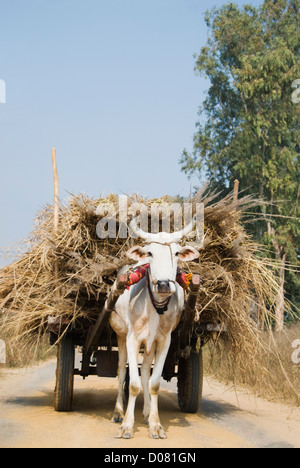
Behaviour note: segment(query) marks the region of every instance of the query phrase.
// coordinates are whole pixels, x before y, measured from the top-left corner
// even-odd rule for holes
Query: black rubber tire
[[[74,379],[75,348],[73,342],[72,336],[67,335],[58,343],[57,356],[56,383],[54,394],[54,409],[59,412],[66,412],[71,411],[72,407]]]
[[[202,350],[198,351],[200,352],[192,351],[188,359],[180,358],[178,366],[178,403],[181,411],[188,413],[196,413],[199,409],[202,397],[203,387],[203,365]]]

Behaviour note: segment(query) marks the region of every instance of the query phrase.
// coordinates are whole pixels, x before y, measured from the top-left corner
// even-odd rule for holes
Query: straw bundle
[[[112,204],[118,211],[118,196],[112,195],[105,199],[94,199],[80,195],[71,197],[68,205],[60,206],[58,230],[53,234],[53,206],[48,206],[38,215],[28,251],[12,264],[0,270],[0,310],[4,310],[4,323],[5,333],[20,341],[37,341],[46,332],[48,316],[68,317],[73,325],[78,318],[83,317],[92,322],[98,315],[119,269],[127,263],[126,252],[129,247],[141,240],[115,238],[98,239],[96,227],[102,216],[96,213],[98,204]],[[252,376],[260,361],[259,356],[267,350],[262,344],[259,324],[272,320],[272,308],[278,292],[278,285],[265,260],[256,255],[258,248],[246,234],[241,223],[241,215],[257,202],[248,197],[237,200],[231,195],[217,201],[217,193],[206,196],[199,192],[192,201],[194,209],[199,201],[205,204],[205,237],[199,260],[182,266],[187,270],[201,275],[203,283],[197,302],[197,318],[198,323],[222,324],[228,333],[218,335],[229,351],[228,364],[237,367],[243,375],[247,376],[252,365]],[[149,207],[153,204],[171,200],[145,200],[134,196],[129,198],[129,206],[138,201]],[[117,233],[119,226],[119,215],[117,211]]]
[[[104,214],[97,214],[97,206],[114,206],[117,214],[117,233],[119,228],[118,196],[113,195],[104,199],[94,199],[81,195],[71,197],[68,205],[61,206],[57,233],[53,233],[53,206],[48,206],[37,216],[28,251],[15,262],[0,271],[0,310],[5,309],[8,320],[12,318],[14,335],[23,338],[43,333],[49,315],[56,316],[69,316],[73,321],[82,316],[92,319],[100,310],[119,269],[127,263],[126,252],[134,242],[139,244],[140,240],[113,238],[99,239],[96,230],[97,224]],[[265,304],[264,295],[270,299],[272,287],[276,286],[272,277],[266,282],[265,276],[271,274],[254,255],[256,247],[247,237],[240,222],[241,212],[254,203],[249,197],[234,202],[231,196],[214,203],[215,195],[204,198],[199,193],[193,200],[193,206],[200,202],[205,203],[205,238],[199,261],[185,265],[190,271],[200,274],[204,284],[198,300],[198,310],[203,319],[212,323],[224,322],[229,326],[227,316],[232,317],[236,308],[239,319],[243,311],[248,311],[254,288],[260,309]],[[136,197],[129,197],[129,206],[137,201],[149,207],[165,200],[146,200]],[[58,282],[53,273],[58,268]]]

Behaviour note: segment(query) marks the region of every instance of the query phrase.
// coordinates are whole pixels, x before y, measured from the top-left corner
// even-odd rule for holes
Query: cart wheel
[[[188,359],[180,359],[178,367],[178,401],[180,409],[184,412],[189,413],[196,413],[199,408],[202,396],[203,386],[203,367],[202,350],[198,351],[200,352],[192,351]]]
[[[70,411],[72,406],[74,379],[74,370],[75,350],[72,337],[73,336],[67,335],[58,343],[56,378],[56,385],[54,393],[54,410],[61,412]]]

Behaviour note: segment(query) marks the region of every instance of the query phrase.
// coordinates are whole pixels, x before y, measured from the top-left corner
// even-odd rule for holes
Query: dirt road
[[[50,361],[40,366],[25,370],[0,370],[0,448],[23,447],[38,447],[85,448],[94,447],[117,448],[209,448],[284,447],[289,448],[300,447],[300,409],[288,407],[257,399],[240,391],[236,393],[211,379],[205,380],[204,396],[201,411],[195,415],[182,414],[177,407],[176,384],[175,378],[170,384],[163,383],[160,398],[160,410],[161,420],[168,434],[168,440],[153,440],[148,437],[147,427],[143,424],[142,411],[142,394],[138,398],[136,415],[135,438],[128,441],[113,438],[118,426],[110,422],[117,391],[117,379],[90,377],[84,381],[79,377],[75,377],[74,411],[70,413],[55,413],[52,406],[56,361]]]

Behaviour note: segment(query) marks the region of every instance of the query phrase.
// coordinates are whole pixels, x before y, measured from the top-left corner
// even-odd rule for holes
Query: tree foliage
[[[184,151],[180,161],[182,170],[189,175],[197,173],[210,179],[211,184],[231,191],[235,178],[240,180],[242,188],[263,198],[267,202],[261,209],[264,221],[256,223],[256,235],[270,245],[284,269],[286,262],[297,263],[299,256],[300,227],[299,223],[300,205],[300,131],[299,126],[300,104],[292,100],[294,81],[300,78],[299,49],[300,45],[299,0],[266,0],[259,9],[246,4],[242,9],[230,2],[218,10],[214,9],[206,14],[206,21],[209,31],[208,41],[196,58],[195,71],[210,80],[207,96],[199,111],[199,120],[194,138],[194,148],[192,154]],[[293,296],[299,294],[300,281],[294,271],[288,274],[288,289]]]

